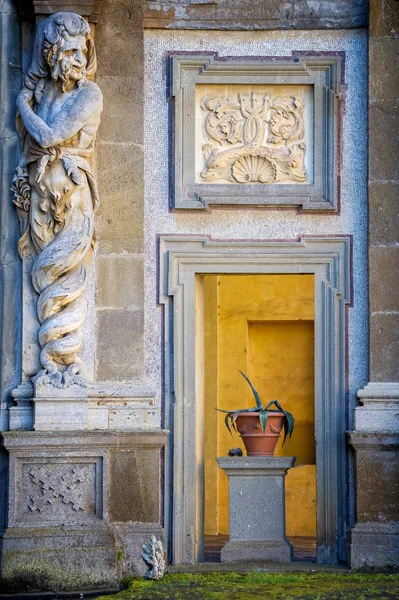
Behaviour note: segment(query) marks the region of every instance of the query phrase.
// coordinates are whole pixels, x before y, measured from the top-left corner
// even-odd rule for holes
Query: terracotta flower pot
[[[277,411],[268,411],[268,416],[265,433],[262,432],[261,425],[259,418],[259,412],[245,413],[240,413],[235,422],[237,430],[240,434],[245,446],[248,456],[272,456],[283,428],[284,413]]]

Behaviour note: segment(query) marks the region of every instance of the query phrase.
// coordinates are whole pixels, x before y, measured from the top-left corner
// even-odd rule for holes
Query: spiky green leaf
[[[257,391],[254,387],[249,378],[240,370],[241,375],[242,375],[250,386],[251,389],[255,398],[255,399],[258,409],[263,409],[263,408],[260,397]]]
[[[232,434],[229,424],[228,420],[229,421],[230,414],[228,412],[225,416],[225,417],[224,421],[227,428],[231,436],[232,436]]]
[[[294,419],[291,413],[283,409],[281,410],[283,411],[285,416],[284,421],[284,435],[283,446],[285,442],[288,435],[291,438],[295,423]]]
[[[267,411],[262,409],[262,410],[259,411],[259,418],[261,426],[262,431],[265,436],[266,427],[268,416],[268,415]]]

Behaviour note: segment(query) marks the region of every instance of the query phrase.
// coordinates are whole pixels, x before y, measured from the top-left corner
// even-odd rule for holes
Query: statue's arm
[[[27,130],[40,146],[44,148],[57,145],[72,137],[96,114],[99,116],[102,109],[102,95],[98,87],[93,84],[82,89],[80,92],[76,102],[65,106],[65,108],[54,121],[51,126],[47,125],[32,109],[30,105],[31,91],[24,88],[20,93],[17,100],[17,106],[25,126]]]

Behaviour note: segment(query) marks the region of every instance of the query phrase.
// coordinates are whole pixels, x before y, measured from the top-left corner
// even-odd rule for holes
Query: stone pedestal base
[[[252,561],[287,562],[292,561],[292,547],[286,538],[285,531],[285,509],[284,478],[288,469],[294,465],[295,457],[223,457],[217,459],[220,468],[224,469],[229,479],[229,529],[230,541],[222,548],[221,555],[222,562],[247,562]]]
[[[8,432],[3,434],[0,441],[9,456],[8,507],[7,527],[1,539],[2,552],[1,577],[8,583],[28,583],[41,589],[62,590],[114,586],[126,575],[144,575],[147,567],[140,558],[141,546],[154,534],[159,539],[163,534],[160,524],[160,450],[166,440],[166,432],[158,431],[116,432],[102,431]]]
[[[245,562],[257,562],[262,561],[282,563],[290,562],[292,559],[292,547],[288,540],[280,541],[253,541],[231,540],[221,549],[221,561],[226,563]]]
[[[357,522],[351,534],[351,556],[350,563],[352,568],[361,569],[379,568],[388,569],[399,566],[399,500],[398,487],[399,457],[399,435],[394,425],[398,417],[392,414],[391,405],[394,400],[389,397],[388,402],[389,420],[384,407],[384,399],[379,398],[383,418],[387,431],[376,431],[379,413],[377,408],[361,407],[356,417],[358,427],[363,421],[359,422],[358,414],[364,412],[370,427],[369,417],[371,411],[373,418],[373,429],[370,431],[359,429],[348,434],[350,445],[355,449],[356,503]],[[374,397],[373,403],[378,402]]]
[[[385,523],[384,524],[372,523],[357,523],[351,534],[351,544],[350,549],[351,563],[351,567],[355,569],[397,569],[399,562],[399,523]]]

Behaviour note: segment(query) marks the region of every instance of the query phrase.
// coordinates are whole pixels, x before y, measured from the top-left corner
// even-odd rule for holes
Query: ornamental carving
[[[224,181],[243,184],[258,183],[264,184],[277,183],[305,183],[308,177],[305,165],[305,157],[306,147],[304,141],[305,132],[304,117],[304,100],[300,95],[280,97],[252,92],[251,94],[238,94],[234,98],[205,96],[201,100],[201,108],[205,115],[203,125],[206,136],[210,141],[201,148],[205,165],[200,175],[203,182]]]
[[[95,243],[94,215],[99,203],[97,188],[92,167],[94,144],[102,109],[102,95],[100,89],[90,78],[96,71],[96,59],[89,26],[84,18],[74,13],[55,13],[39,24],[35,40],[32,61],[17,101],[18,113],[17,121],[22,145],[21,159],[15,171],[12,189],[21,227],[21,236],[18,247],[21,258],[34,258],[31,276],[33,288],[37,294],[36,307],[39,324],[38,343],[41,349],[40,360],[42,368],[33,379],[38,384],[51,384],[56,387],[66,387],[73,384],[84,385],[80,352],[83,340],[83,325],[87,310],[86,289],[90,264]]]
[[[37,494],[30,498],[29,509],[33,512],[37,511],[42,512],[60,498],[62,503],[70,506],[75,511],[85,511],[85,501],[83,496],[84,484],[89,481],[90,476],[87,467],[74,467],[66,472],[62,473],[56,470],[50,472],[42,467],[34,467],[28,471],[33,483],[37,485]]]

